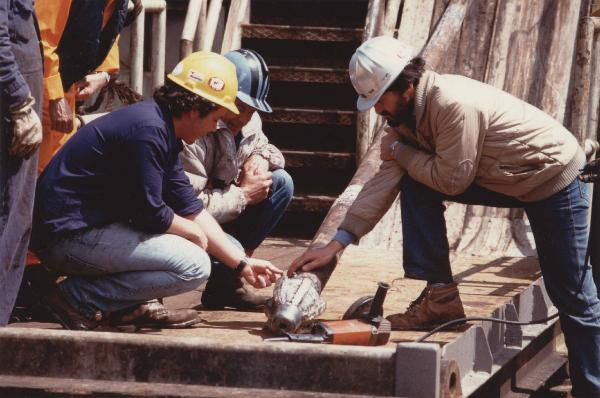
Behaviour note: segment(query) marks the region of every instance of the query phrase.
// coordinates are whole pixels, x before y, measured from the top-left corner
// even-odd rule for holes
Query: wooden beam
[[[459,33],[466,14],[467,5],[470,0],[452,0],[449,4],[429,41],[421,53],[421,57],[426,59],[428,67],[436,71],[446,60],[445,55],[446,51],[456,39]]]
[[[594,27],[592,62],[592,68],[591,75],[592,77],[590,91],[590,100],[588,124],[587,134],[587,138],[597,139],[599,113],[600,113],[600,17],[593,17]]]
[[[504,87],[508,58],[508,51],[514,27],[513,25],[516,12],[516,0],[498,0],[497,4],[491,41],[490,43],[485,75],[483,80],[487,83],[501,89]]]
[[[402,0],[388,0],[386,6],[384,22],[383,30],[382,34],[392,36],[394,36],[394,32],[398,21],[400,9],[401,3],[402,5]]]
[[[366,111],[358,112],[357,118],[356,155],[358,165],[365,155],[372,141],[373,137],[372,126],[374,122],[372,119],[376,117],[371,109]],[[367,16],[363,33],[363,42],[378,35],[384,18],[384,10],[385,4],[383,0],[370,0],[368,4]]]
[[[574,77],[574,87],[572,99],[571,118],[570,130],[581,144],[588,135],[587,129],[591,81],[592,57],[594,30],[594,21],[589,16],[581,20],[579,26],[579,32],[577,40],[577,48]]]
[[[416,52],[420,52],[428,41],[435,2],[435,0],[405,0],[402,12],[398,35],[398,39],[413,46]]]

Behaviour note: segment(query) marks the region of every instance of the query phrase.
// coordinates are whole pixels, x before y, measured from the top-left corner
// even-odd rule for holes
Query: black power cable
[[[469,321],[488,321],[498,323],[524,326],[538,324],[543,324],[558,317],[560,312],[542,319],[533,320],[525,322],[519,321],[512,321],[490,317],[471,317],[459,318],[445,323],[437,327],[415,340],[415,342],[422,342],[436,333],[450,326],[457,324],[462,324]],[[586,164],[582,170],[579,179],[586,183],[592,183],[594,186],[594,195],[596,195],[597,183],[600,179],[600,159],[596,159]],[[588,238],[588,242],[583,272],[581,278],[577,291],[571,302],[567,304],[566,308],[570,307],[581,292],[582,288],[587,272],[590,267],[589,263],[591,250],[591,227]]]

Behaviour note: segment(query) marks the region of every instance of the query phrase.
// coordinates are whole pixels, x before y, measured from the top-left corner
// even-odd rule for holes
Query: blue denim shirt
[[[35,45],[32,41],[39,43],[38,36],[33,23],[33,0],[0,0],[0,84],[2,95],[3,106],[11,108],[21,105],[26,99],[30,92],[29,88],[22,75],[42,69],[39,44]],[[17,58],[29,61],[21,63],[20,70],[17,64]]]
[[[175,213],[182,216],[198,213],[204,205],[196,196],[183,169],[178,155],[184,145],[175,135],[171,116],[153,101],[147,101],[119,109],[83,127],[65,144],[48,165],[38,181],[34,228],[34,235],[80,230],[84,228],[104,226],[114,222],[125,222],[142,231],[153,233],[164,233],[171,224]]]

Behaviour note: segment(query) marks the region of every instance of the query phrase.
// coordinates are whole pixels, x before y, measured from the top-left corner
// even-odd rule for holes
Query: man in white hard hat
[[[600,305],[591,272],[586,272],[586,258],[589,200],[588,187],[577,178],[586,158],[573,135],[554,119],[537,108],[497,88],[462,76],[444,75],[425,70],[425,61],[417,56],[409,46],[389,37],[377,37],[366,42],[357,49],[350,62],[350,79],[359,96],[357,106],[361,111],[372,107],[388,121],[381,145],[382,168],[364,187],[351,207],[333,240],[324,247],[307,251],[292,263],[289,273],[299,270],[307,271],[326,265],[346,245],[368,233],[384,214],[400,189],[403,236],[403,265],[406,277],[428,281],[426,288],[404,313],[388,316],[394,330],[430,329],[442,323],[465,316],[457,286],[452,277],[444,216],[443,200],[500,207],[523,207],[528,217],[536,243],[540,265],[549,296],[561,313],[560,320],[568,349],[574,396],[600,397]]]

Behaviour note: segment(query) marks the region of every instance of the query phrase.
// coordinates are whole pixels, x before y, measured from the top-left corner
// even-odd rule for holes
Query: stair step
[[[312,194],[295,194],[287,210],[290,211],[317,212],[327,212],[334,202],[336,197],[326,195]]]
[[[367,12],[368,0],[337,0],[333,1],[313,0],[288,0],[284,1],[278,0],[254,0],[252,3],[251,22],[261,24],[274,24],[308,26],[362,27],[365,23],[365,16]]]
[[[207,397],[223,398],[247,396],[273,398],[303,397],[307,398],[328,397],[345,397],[350,395],[295,390],[291,391],[271,389],[233,387],[181,384],[159,383],[107,380],[44,377],[26,376],[0,375],[0,397],[58,397],[62,398],[91,396],[114,397],[176,398]],[[357,397],[355,394],[350,397]]]
[[[356,112],[351,111],[331,110],[304,109],[294,108],[282,108],[274,107],[272,113],[261,115],[263,122],[278,123],[309,124],[326,124],[350,126],[355,124]]]
[[[346,84],[350,82],[348,70],[343,68],[313,68],[305,67],[283,66],[269,66],[269,77],[271,81],[301,82],[316,83]]]
[[[265,38],[243,38],[242,43],[242,47],[255,49],[262,55],[269,67],[273,65],[295,67],[334,68],[347,69],[350,58],[360,43],[356,42],[305,41],[297,40],[273,40]]]
[[[363,33],[363,29],[357,28],[318,27],[311,27],[282,25],[260,24],[242,24],[242,38],[263,39],[313,41],[338,42],[361,42]]]
[[[355,167],[355,157],[353,153],[335,152],[320,152],[306,151],[282,150],[286,163],[286,168],[299,168],[303,167],[332,169],[343,170]]]

